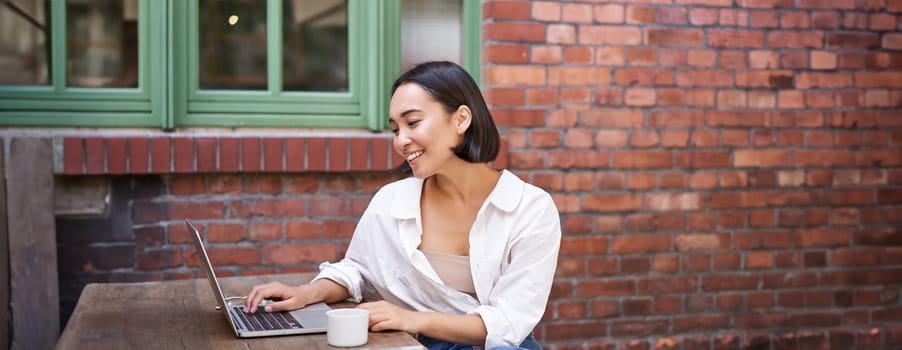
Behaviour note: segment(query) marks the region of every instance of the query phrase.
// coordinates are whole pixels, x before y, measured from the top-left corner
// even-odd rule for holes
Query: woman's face
[[[458,132],[462,133],[467,128],[459,125],[461,111],[467,109],[461,108],[452,113],[448,113],[442,104],[433,99],[420,85],[413,83],[407,83],[398,87],[391,98],[389,116],[391,125],[394,135],[393,143],[395,150],[406,160],[417,178],[426,178],[439,172],[450,163],[460,159],[451,150],[458,145],[462,138]]]

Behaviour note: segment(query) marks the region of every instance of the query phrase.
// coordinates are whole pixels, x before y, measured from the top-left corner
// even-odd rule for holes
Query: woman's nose
[[[411,142],[405,131],[401,130],[399,130],[397,135],[395,137],[395,141],[399,148],[408,144]]]

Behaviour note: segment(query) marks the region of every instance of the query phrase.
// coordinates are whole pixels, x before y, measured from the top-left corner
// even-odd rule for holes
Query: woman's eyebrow
[[[422,112],[422,110],[417,108],[412,108],[406,110],[401,113],[400,114],[399,119],[403,119],[408,117],[409,114],[416,112]],[[389,121],[391,122],[395,120],[390,116],[389,115]]]

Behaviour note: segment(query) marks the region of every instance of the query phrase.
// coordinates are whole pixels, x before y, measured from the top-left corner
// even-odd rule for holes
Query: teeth
[[[409,161],[410,161],[418,157],[423,154],[423,151],[418,151],[407,155],[406,160]]]

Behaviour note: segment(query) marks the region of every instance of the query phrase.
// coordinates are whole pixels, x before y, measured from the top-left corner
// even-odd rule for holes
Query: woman
[[[254,287],[247,299],[246,310],[253,313],[263,298],[282,299],[265,307],[265,311],[292,310],[315,302],[366,301],[357,307],[369,310],[371,331],[396,330],[412,333],[429,349],[465,349],[473,346],[540,349],[531,332],[544,313],[554,274],[560,242],[559,214],[550,196],[542,190],[524,182],[510,172],[493,170],[486,164],[496,158],[500,143],[498,132],[476,83],[460,66],[449,62],[429,62],[418,65],[400,76],[393,86],[389,117],[394,134],[393,146],[407,161],[400,167],[414,176],[385,185],[379,190],[360,219],[344,259],[339,262],[321,264],[321,271],[310,283],[296,287],[276,282]]]

